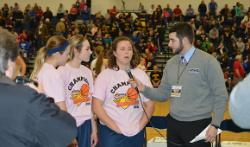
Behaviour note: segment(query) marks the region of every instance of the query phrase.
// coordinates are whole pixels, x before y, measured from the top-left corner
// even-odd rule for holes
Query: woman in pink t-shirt
[[[147,85],[152,87],[150,80],[146,73],[140,69],[136,68],[138,64],[140,59],[138,53],[130,39],[126,37],[119,37],[114,40],[111,50],[108,53],[108,68],[101,72],[98,76],[95,81],[93,98],[92,102],[92,106],[93,110],[99,119],[101,124],[99,130],[99,143],[101,147],[142,147],[145,142],[144,135],[144,129],[153,112],[154,108],[153,102],[148,99],[141,94],[139,94],[135,88],[132,88],[129,82],[131,76],[129,77],[128,73],[131,73],[134,77],[142,82]],[[145,108],[145,112],[143,111],[143,107]]]
[[[41,92],[48,96],[48,97],[53,98],[54,101],[60,108],[61,109],[66,111],[66,108],[64,96],[63,82],[57,70],[56,69],[57,67],[65,64],[68,58],[68,55],[70,51],[70,48],[68,47],[69,43],[68,42],[64,37],[60,36],[53,36],[48,39],[48,40],[45,46],[40,49],[35,60],[34,70],[33,70],[31,75],[31,79],[39,81],[38,82],[38,86],[39,92]]]
[[[70,114],[74,117],[77,123],[78,131],[77,135],[78,147],[92,147],[96,146],[98,140],[97,136],[97,132],[96,123],[93,117],[91,109],[91,104],[93,89],[93,80],[92,71],[85,66],[81,65],[81,61],[88,62],[92,53],[89,41],[81,35],[74,35],[69,39],[71,50],[70,59],[65,66],[58,67],[58,70],[62,79],[63,79],[66,103],[67,109]]]

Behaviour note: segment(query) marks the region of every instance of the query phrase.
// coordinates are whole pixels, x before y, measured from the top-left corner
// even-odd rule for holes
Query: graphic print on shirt
[[[115,93],[114,96],[114,102],[115,102],[117,107],[120,107],[124,109],[124,110],[131,106],[134,106],[134,108],[139,108],[138,103],[139,105],[138,98],[138,94],[136,90],[134,88],[130,87],[127,91],[126,94],[122,93],[124,94],[120,93]]]
[[[90,96],[89,92],[89,88],[88,84],[83,84],[80,89],[81,90],[73,90],[71,94],[71,98],[74,104],[76,104],[78,107],[81,103],[86,102],[87,105],[90,101],[89,94]]]

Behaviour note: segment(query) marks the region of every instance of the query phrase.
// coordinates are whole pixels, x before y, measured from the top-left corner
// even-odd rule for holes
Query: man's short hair
[[[8,62],[9,60],[14,61],[18,55],[18,44],[17,44],[15,36],[5,29],[4,29],[0,27],[0,76],[5,75],[5,72],[8,68]]]
[[[173,33],[175,32],[177,37],[181,40],[182,39],[185,37],[187,37],[191,44],[192,42],[193,44],[194,36],[194,32],[192,26],[187,23],[179,23],[170,28],[169,33]]]

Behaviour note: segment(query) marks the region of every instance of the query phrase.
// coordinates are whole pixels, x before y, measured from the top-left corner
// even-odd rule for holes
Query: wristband
[[[214,127],[217,129],[221,128],[220,127],[216,125],[212,124],[210,125]]]

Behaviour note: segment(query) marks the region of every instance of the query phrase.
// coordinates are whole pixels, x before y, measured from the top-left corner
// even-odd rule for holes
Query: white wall
[[[52,11],[55,16],[59,5],[59,3],[63,3],[64,7],[64,8],[69,10],[73,3],[75,3],[75,0],[0,0],[0,8],[2,8],[3,4],[6,3],[10,6],[13,6],[15,2],[17,2],[22,10],[24,9],[27,4],[31,4],[32,7],[35,3],[36,3],[41,6],[44,11],[48,5]]]
[[[160,4],[164,8],[168,2],[173,9],[178,3],[184,12],[188,6],[188,4],[192,4],[193,7],[196,11],[201,0],[124,0],[126,4],[126,8],[130,10],[134,10],[139,8],[138,7],[140,2],[143,3],[144,6],[146,10],[150,8],[151,4],[155,4],[156,5]],[[28,3],[32,5],[36,3],[42,6],[44,10],[48,5],[55,14],[59,4],[59,3],[63,3],[65,7],[65,9],[69,9],[71,6],[76,0],[0,0],[0,7],[2,7],[4,3],[9,3],[7,4],[12,5],[16,2],[19,3],[20,7],[23,9]],[[99,11],[100,11],[104,14],[105,14],[107,9],[112,8],[113,4],[114,5],[119,9],[123,8],[122,7],[122,0],[92,0],[92,12],[95,13]],[[227,3],[228,4],[230,8],[238,1],[242,3],[246,9],[250,6],[250,0],[216,0],[220,9]],[[205,0],[205,3],[207,4],[211,1],[209,0]]]
[[[172,8],[175,8],[177,4],[179,4],[181,9],[185,12],[185,11],[190,3],[191,4],[195,10],[196,12],[199,4],[200,4],[201,0],[124,0],[126,4],[126,9],[132,10],[133,9],[138,9],[140,1],[143,4],[146,10],[150,9],[151,4],[158,5],[162,5],[160,6],[165,7],[168,2]],[[110,8],[115,4],[118,9],[122,9],[122,0],[92,0],[92,11],[95,12],[100,11],[104,13],[106,13],[106,10]],[[217,2],[219,9],[223,8],[226,2],[228,4],[231,9],[232,7],[232,6],[236,4],[237,1],[238,1],[243,4],[246,9],[249,7],[250,7],[250,0],[215,0]],[[204,0],[207,5],[211,0]]]

